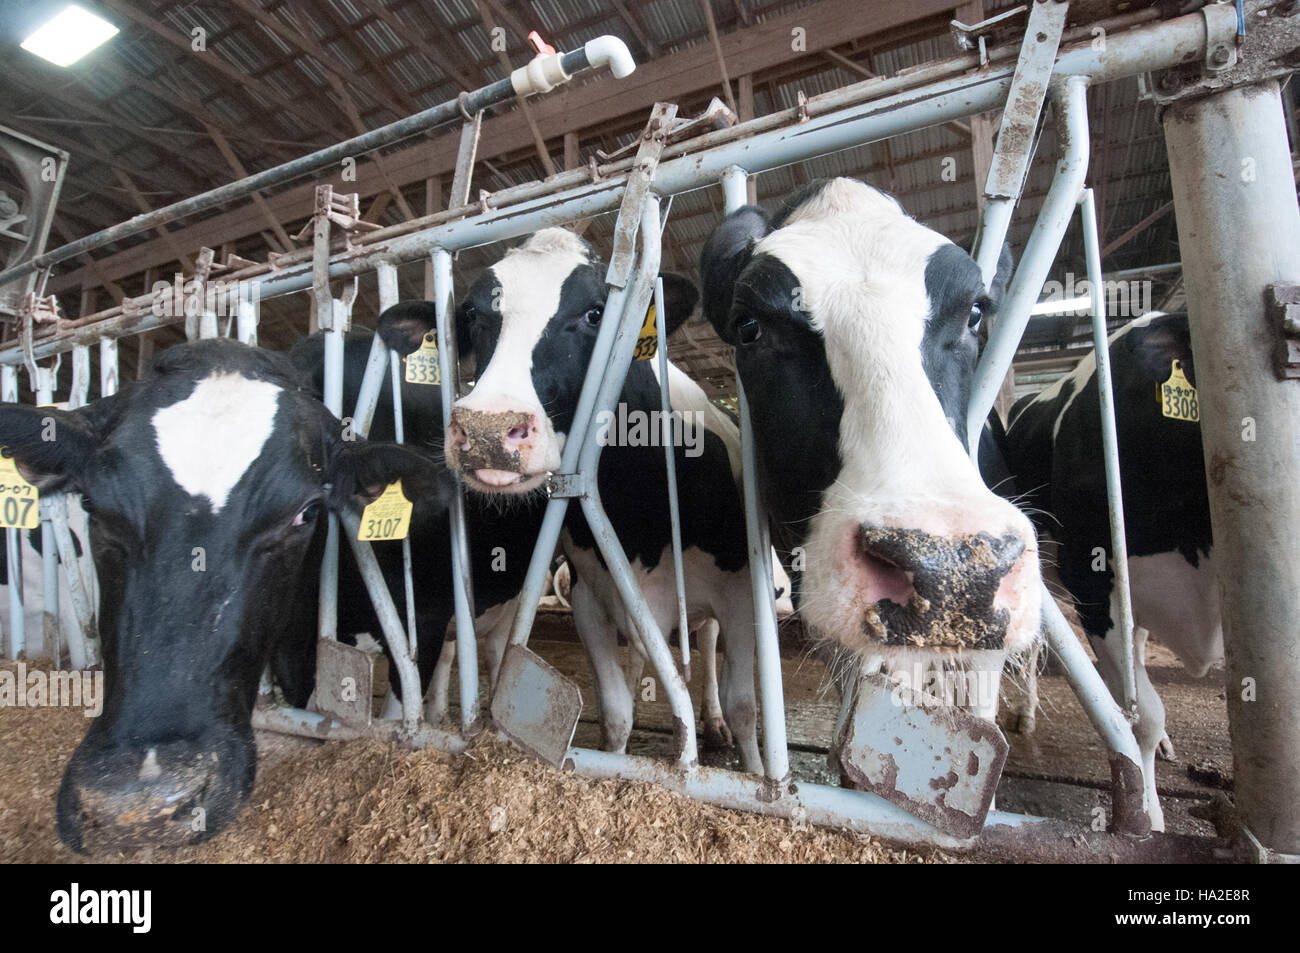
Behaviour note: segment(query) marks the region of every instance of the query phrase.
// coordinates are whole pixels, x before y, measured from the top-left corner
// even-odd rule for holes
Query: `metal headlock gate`
[[[449,210],[360,234],[355,199],[318,187],[311,249],[278,256],[273,263],[228,262],[222,278],[237,288],[226,303],[241,340],[255,344],[258,300],[312,288],[326,342],[326,405],[342,417],[342,346],[360,273],[378,272],[381,310],[397,301],[396,264],[432,259],[445,426],[459,389],[451,265],[453,253],[618,209],[605,314],[525,582],[491,712],[495,726],[536,754],[585,776],[650,780],[694,798],[734,808],[868,833],[903,843],[982,851],[1016,859],[1198,861],[1300,855],[1300,668],[1292,602],[1300,555],[1286,528],[1300,523],[1294,466],[1300,457],[1300,398],[1295,383],[1270,376],[1280,341],[1279,378],[1296,368],[1296,291],[1278,287],[1276,332],[1264,335],[1264,287],[1300,275],[1300,221],[1276,78],[1289,72],[1300,43],[1300,17],[1285,4],[1245,3],[1245,41],[1231,3],[1159,22],[1153,9],[1066,29],[1066,3],[1033,2],[1024,44],[989,48],[976,27],[980,50],[799,101],[798,106],[720,130],[675,121],[676,107],[658,103],[632,156],[469,199],[469,177],[483,109],[514,95],[548,90],[582,68],[611,63],[617,76],[634,68],[622,42],[605,36],[572,53],[539,56],[507,80],[344,143],[90,236],[0,274],[0,283],[43,269],[40,285],[24,314],[21,345],[0,350],[4,399],[15,399],[19,364],[50,392],[53,373],[36,363],[71,351],[78,366],[98,342],[106,395],[115,383],[116,339],[183,320],[179,300],[158,314],[149,295],[33,335],[53,304],[39,295],[50,266],[108,242],[292,178],[457,118],[466,118]],[[729,211],[744,204],[747,175],[1005,106],[976,259],[990,278],[1023,183],[1044,101],[1058,109],[1060,150],[1054,177],[977,371],[969,415],[972,434],[985,421],[1076,206],[1081,204],[1093,304],[1116,562],[1124,552],[1114,422],[1109,390],[1095,210],[1083,184],[1088,164],[1087,86],[1155,71],[1163,94],[1202,398],[1206,455],[1233,461],[1210,487],[1217,550],[1250,566],[1262,593],[1224,601],[1238,813],[1232,840],[1149,833],[1138,747],[1125,709],[1116,704],[1047,590],[1042,590],[1046,638],[1109,752],[1113,776],[1110,832],[1102,833],[1056,820],[989,810],[978,833],[941,829],[873,793],[791,781],[766,519],[759,497],[748,401],[740,388],[744,499],[756,623],[765,777],[697,765],[693,708],[666,639],[651,618],[596,493],[597,414],[616,402],[658,274],[662,196],[721,184]],[[569,502],[580,504],[668,697],[677,729],[674,763],[570,746],[580,707],[577,689],[525,647],[545,576]],[[403,720],[348,724],[308,711],[259,708],[254,724],[326,739],[381,735],[456,752],[480,727],[477,654],[463,509],[458,495],[451,522],[461,716],[459,733],[421,723],[413,625],[405,630],[368,544],[353,542],[403,689]],[[358,433],[368,430],[384,374],[397,374],[397,359],[376,336],[354,418]],[[332,519],[330,554],[322,571],[321,644],[335,636],[338,525]],[[1237,420],[1248,414],[1277,438],[1261,464],[1241,456]],[[1248,149],[1256,171],[1248,201],[1214,176],[1213,162],[1233,162]],[[1268,703],[1237,703],[1232,686],[1235,678],[1255,678]],[[220,334],[215,314],[195,320],[195,334]],[[1131,642],[1122,692],[1131,709],[1133,681]],[[329,252],[332,226],[350,236],[342,251]],[[49,516],[56,537],[67,531],[52,500]],[[355,541],[356,518],[344,514],[342,528]],[[338,299],[329,283],[351,278]],[[400,428],[400,389],[393,387]]]

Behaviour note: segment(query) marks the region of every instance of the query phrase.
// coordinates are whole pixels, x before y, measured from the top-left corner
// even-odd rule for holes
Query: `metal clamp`
[[[1266,306],[1270,327],[1275,336],[1274,354],[1276,375],[1279,380],[1300,379],[1300,285],[1280,282],[1269,285],[1266,289]]]
[[[582,499],[587,497],[588,493],[585,479],[581,473],[552,473],[546,478],[545,487],[548,498],[559,498]]]

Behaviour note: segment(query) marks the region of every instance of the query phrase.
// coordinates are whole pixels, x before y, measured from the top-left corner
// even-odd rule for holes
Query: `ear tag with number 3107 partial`
[[[656,356],[658,343],[656,321],[656,307],[651,303],[642,327],[639,332],[634,353],[634,360],[647,360]]]
[[[365,542],[400,540],[408,535],[413,504],[407,499],[399,479],[387,487],[381,495],[363,509],[357,540]]]
[[[405,382],[414,384],[441,385],[441,378],[436,333],[431,331],[425,334],[421,346],[405,358]]]
[[[1170,378],[1159,386],[1158,393],[1164,417],[1191,422],[1200,422],[1198,392],[1185,375],[1181,361],[1173,360]]]
[[[0,455],[0,527],[9,528],[34,529],[40,526],[38,508],[39,493],[36,487],[19,475],[15,458]]]

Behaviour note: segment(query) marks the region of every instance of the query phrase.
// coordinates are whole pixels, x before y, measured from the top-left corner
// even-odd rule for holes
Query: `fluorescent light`
[[[1091,296],[1080,296],[1062,300],[1052,300],[1042,301],[1034,305],[1031,309],[1031,316],[1060,315],[1090,313],[1091,307]]]
[[[118,33],[118,28],[96,15],[73,3],[46,22],[21,43],[22,48],[64,68],[77,61]]]

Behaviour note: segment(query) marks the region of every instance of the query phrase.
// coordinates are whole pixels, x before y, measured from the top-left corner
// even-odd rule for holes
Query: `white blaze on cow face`
[[[822,635],[853,649],[880,650],[877,605],[882,598],[921,610],[911,565],[863,556],[862,527],[921,533],[947,542],[986,536],[993,540],[1015,539],[1025,550],[998,586],[992,609],[1009,613],[1003,647],[1014,650],[1027,646],[1039,630],[1039,579],[1035,535],[1025,515],[986,488],[943,410],[922,361],[922,343],[933,311],[926,284],[927,263],[948,240],[908,217],[893,199],[861,183],[840,179],[828,184],[755,247],[754,254],[775,257],[793,273],[812,328],[823,335],[827,363],[844,405],[837,438],[841,465],[808,529],[801,605],[806,621]],[[949,623],[955,631],[966,621],[954,616]]]
[[[552,228],[537,232],[523,244],[509,252],[489,270],[498,282],[497,308],[501,317],[501,329],[492,356],[469,395],[456,402],[456,410],[473,412],[459,419],[473,420],[472,414],[495,415],[508,414],[532,417],[523,436],[513,445],[518,453],[518,472],[484,468],[464,472],[472,488],[499,493],[525,493],[540,485],[548,472],[559,468],[566,435],[556,432],[533,384],[533,352],[559,308],[564,282],[574,270],[591,262],[589,249],[581,239],[564,229]],[[456,445],[449,440],[446,451],[449,466],[457,467]],[[467,439],[488,439],[490,434],[470,432]]]
[[[236,373],[215,373],[199,382],[189,397],[156,411],[153,420],[159,455],[178,485],[189,495],[207,497],[214,513],[220,511],[227,501],[230,493],[261,452],[272,432],[281,388],[267,381],[251,379]]]

